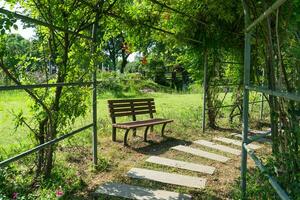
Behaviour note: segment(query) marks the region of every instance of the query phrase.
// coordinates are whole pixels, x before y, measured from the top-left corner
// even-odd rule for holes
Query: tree
[[[13,34],[4,34],[0,36],[1,41],[0,46],[0,58],[1,62],[6,64],[14,74],[16,74],[17,78],[19,79],[21,75],[22,68],[25,68],[21,65],[17,65],[22,61],[25,60],[26,57],[28,61],[28,57],[25,55],[28,55],[31,50],[31,45],[32,45],[30,41],[26,40],[19,35]],[[2,81],[7,85],[9,81],[8,77],[4,76]]]
[[[59,134],[63,134],[74,122],[76,118],[85,114],[87,106],[86,103],[88,89],[64,88],[60,86],[53,90],[43,89],[30,90],[28,89],[25,90],[34,101],[32,107],[34,115],[31,130],[34,130],[34,134],[38,144],[42,144],[57,137]],[[71,35],[67,32],[57,32],[55,29],[42,27],[38,29],[39,42],[40,48],[44,50],[49,57],[51,64],[57,67],[58,71],[55,77],[49,77],[45,74],[45,82],[50,83],[75,82],[87,80],[88,68],[79,65],[89,63],[89,53],[88,42],[78,38],[78,35]],[[51,1],[51,2],[40,0],[32,1],[21,2],[22,6],[30,11],[31,16],[41,19],[47,23],[62,27],[66,29],[74,29],[77,33],[91,26],[94,14],[102,9],[96,11],[92,10],[84,4],[76,0],[60,1]],[[53,165],[53,154],[56,148],[52,146],[39,151],[36,163],[36,176],[44,175],[49,178]],[[0,66],[4,72],[15,84],[20,85],[28,81],[28,77],[26,73],[24,78],[18,80],[18,76],[13,70],[17,66],[7,66],[7,63],[1,61]],[[25,123],[24,118],[20,117],[23,121],[19,124]],[[84,58],[85,63],[80,60]],[[10,56],[7,53],[4,57]]]

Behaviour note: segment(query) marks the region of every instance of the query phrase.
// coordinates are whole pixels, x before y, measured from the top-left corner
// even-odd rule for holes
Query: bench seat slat
[[[113,114],[110,116],[116,117],[129,116],[134,114],[135,115],[139,115],[148,114],[150,113],[148,109],[147,111],[139,111],[131,112],[133,111],[120,113]],[[156,113],[156,110],[153,109],[151,112],[154,113]]]
[[[136,102],[147,102],[151,101],[149,102],[154,102],[154,98],[148,98],[146,99],[124,99],[112,100],[108,100],[109,105],[110,104],[113,103],[111,104],[121,103]]]
[[[111,112],[115,114],[119,112],[125,112],[134,110],[135,111],[149,110],[151,108],[153,110],[155,110],[155,106],[150,106],[152,107],[146,106],[142,106],[144,107],[136,107],[132,108],[130,107],[126,108],[122,108],[114,109],[114,108],[110,110]]]
[[[173,122],[173,120],[157,118],[155,119],[143,120],[139,121],[135,121],[123,123],[119,123],[113,124],[113,127],[124,129],[128,129],[141,127],[155,125],[168,123]]]
[[[110,109],[115,108],[131,107],[133,103],[134,108],[135,107],[145,106],[149,106],[149,103],[152,107],[153,106],[156,104],[153,102],[148,102],[144,101],[146,102],[133,102],[132,104],[129,102],[120,104],[116,104],[112,103],[108,105]]]

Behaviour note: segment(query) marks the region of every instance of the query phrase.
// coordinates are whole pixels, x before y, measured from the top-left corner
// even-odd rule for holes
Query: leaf
[[[13,24],[13,30],[14,28],[17,32],[18,29],[18,25],[17,24]]]

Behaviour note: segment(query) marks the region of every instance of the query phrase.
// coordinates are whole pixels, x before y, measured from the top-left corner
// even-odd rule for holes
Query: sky
[[[18,29],[11,28],[10,33],[19,34],[24,38],[28,40],[29,40],[33,39],[36,35],[35,34],[35,28],[24,28],[24,23],[23,25],[22,21],[18,20],[16,23],[16,24],[18,27]],[[22,14],[23,9],[18,6],[17,6],[12,9],[5,2],[5,0],[0,0],[0,7],[5,9],[18,12],[21,14]],[[137,53],[132,53],[128,58],[129,63],[134,61],[136,56],[137,56]]]
[[[25,28],[24,29],[23,24],[19,19],[16,23],[17,27],[18,25],[18,30],[16,30],[13,28],[11,28],[10,32],[13,33],[17,33],[19,34],[26,39],[28,39],[29,40],[34,38],[35,36],[35,29],[33,28]],[[5,9],[18,12],[22,14],[23,9],[18,6],[14,7],[16,8],[11,9],[4,0],[0,0],[0,7]]]

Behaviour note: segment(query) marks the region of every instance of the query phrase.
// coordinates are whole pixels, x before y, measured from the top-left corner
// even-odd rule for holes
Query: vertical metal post
[[[203,133],[205,132],[205,128],[206,120],[205,121],[206,113],[206,98],[207,94],[206,96],[207,88],[207,76],[208,60],[208,54],[207,50],[205,50],[204,55],[204,71],[203,88],[203,97],[202,114],[202,129]]]
[[[93,63],[93,72],[92,76],[93,82],[93,88],[92,107],[93,129],[92,136],[93,134],[93,144],[92,148],[93,156],[93,164],[96,165],[97,165],[98,158],[97,153],[97,145],[98,141],[97,134],[97,71],[98,65],[96,60],[96,56],[95,54],[97,46],[97,33],[99,17],[99,13],[98,15],[97,13],[95,21],[93,25],[92,34],[93,42],[91,51],[92,55]]]
[[[261,94],[261,98],[260,113],[260,121],[262,121],[263,117],[264,103],[264,96],[262,92]],[[264,71],[263,69],[263,75],[262,73],[263,76],[263,80],[264,78]],[[262,85],[263,87],[264,85],[264,81]]]
[[[263,117],[264,103],[264,97],[262,92],[261,95],[261,99],[260,112],[260,121],[262,121]]]
[[[250,72],[251,50],[251,33],[246,31],[245,35],[245,39],[244,60],[244,84],[243,105],[243,136],[242,149],[241,170],[241,183],[242,195],[242,199],[246,199],[246,185],[247,163],[247,151],[244,146],[244,144],[247,144],[248,136],[248,131],[249,129],[248,124],[249,102],[249,90],[245,87],[250,85]],[[242,0],[244,10],[245,24],[245,29],[250,23],[249,9],[247,5],[246,0]]]

